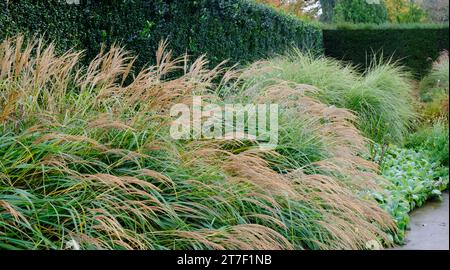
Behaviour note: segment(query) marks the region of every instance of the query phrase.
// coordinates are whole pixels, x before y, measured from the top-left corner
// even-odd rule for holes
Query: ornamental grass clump
[[[437,60],[433,64],[432,69],[428,75],[424,77],[420,83],[420,94],[421,100],[425,102],[429,102],[433,100],[434,95],[436,95],[448,93],[449,89],[449,57],[447,51],[443,51]]]
[[[389,215],[372,200],[361,195],[366,191],[380,189],[375,165],[358,157],[359,153],[366,151],[364,139],[353,125],[354,115],[349,111],[326,105],[306,95],[305,86],[282,82],[261,88],[261,95],[248,100],[255,102],[279,102],[281,107],[282,142],[276,150],[263,150],[254,142],[218,140],[173,140],[169,134],[171,106],[178,103],[191,104],[193,95],[204,95],[209,102],[225,102],[216,95],[232,85],[242,87],[238,95],[227,95],[227,100],[239,100],[241,91],[249,90],[239,78],[245,72],[225,69],[220,65],[212,69],[206,68],[208,61],[203,57],[191,62],[187,57],[174,58],[163,42],[156,54],[156,64],[140,71],[132,69],[135,58],[117,46],[103,50],[86,68],[79,64],[82,52],[72,51],[57,55],[52,44],[46,45],[40,40],[26,42],[19,36],[2,41],[0,49],[0,249],[306,249],[366,249],[374,240],[385,246],[392,245],[392,234],[396,234],[396,225]],[[297,149],[296,143],[300,137],[306,145]]]
[[[405,138],[412,126],[416,117],[414,102],[412,94],[412,82],[407,72],[404,71],[402,67],[392,62],[384,62],[377,61],[375,57],[373,62],[364,75],[363,79],[347,92],[345,93],[346,101],[342,106],[356,112],[359,118],[358,127],[366,136],[379,143],[401,143]]]
[[[374,57],[371,65],[364,74],[360,74],[353,66],[327,57],[308,54],[295,49],[292,53],[255,64],[252,71],[247,77],[248,84],[254,84],[256,89],[263,85],[276,84],[280,81],[287,81],[293,83],[314,86],[316,91],[312,91],[308,95],[326,104],[347,109],[355,113],[358,118],[355,123],[365,136],[379,143],[397,143],[403,140],[416,116],[411,96],[412,84],[409,74],[394,62],[390,61],[381,62]]]
[[[423,102],[421,110],[422,121],[430,125],[443,119],[449,119],[449,62],[448,51],[443,51],[437,60],[433,63],[433,67],[430,73],[420,82],[419,93],[421,101]]]

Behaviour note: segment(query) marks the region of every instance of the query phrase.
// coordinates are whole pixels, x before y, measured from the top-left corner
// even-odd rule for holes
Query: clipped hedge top
[[[348,29],[339,29],[323,30],[325,51],[326,55],[339,59],[349,61],[364,68],[368,66],[374,54],[379,57],[392,58],[409,69],[415,77],[420,78],[427,74],[431,68],[433,62],[440,54],[444,50],[449,50],[449,39],[448,26],[444,25],[424,25],[421,27],[412,27],[416,25],[401,25],[397,26],[382,26],[371,28],[361,26]]]
[[[106,1],[90,1],[90,3],[79,5],[69,5],[57,0],[41,1],[25,0],[21,1],[11,1],[7,8],[4,0],[0,2],[0,38],[23,31],[29,35],[44,34],[46,38],[56,42],[63,51],[73,47],[86,50],[87,58],[92,58],[100,49],[102,43],[109,45],[118,41],[128,49],[139,55],[138,66],[143,65],[153,59],[159,42],[167,38],[175,55],[188,54],[196,57],[202,54],[207,54],[208,60],[215,64],[227,59],[232,63],[245,63],[283,52],[293,46],[308,50],[323,51],[322,32],[320,28],[304,22],[290,15],[280,13],[270,7],[245,0],[198,0],[194,1],[178,0],[164,0]]]
[[[341,23],[339,24],[322,24],[321,27],[324,30],[391,30],[414,29],[444,29],[449,28],[449,24],[439,23],[416,23],[400,24],[402,23],[393,24],[389,23],[385,24],[361,24]]]

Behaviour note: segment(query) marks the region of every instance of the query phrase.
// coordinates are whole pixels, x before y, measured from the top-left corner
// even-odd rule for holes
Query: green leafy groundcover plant
[[[431,160],[440,164],[440,165],[448,167],[449,165],[449,128],[448,123],[441,120],[442,121],[438,121],[430,126],[424,126],[414,133],[409,136],[406,141],[405,146],[408,148],[414,149],[418,151],[422,151],[423,149],[427,149],[431,156]]]
[[[426,150],[415,151],[415,150],[392,146],[387,150],[381,169],[382,175],[388,180],[385,185],[385,191],[380,193],[373,194],[378,200],[383,208],[387,210],[395,219],[400,232],[396,237],[396,241],[402,243],[405,231],[409,222],[409,217],[408,213],[415,208],[423,205],[425,201],[431,198],[440,196],[442,191],[448,188],[449,180],[448,172],[448,167],[442,167],[439,163],[431,162],[432,158],[432,154]],[[375,161],[379,161],[380,156],[376,156]]]

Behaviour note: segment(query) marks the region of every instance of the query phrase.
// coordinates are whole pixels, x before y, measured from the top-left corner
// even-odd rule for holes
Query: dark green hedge
[[[326,55],[336,58],[353,62],[355,64],[365,67],[370,60],[373,53],[381,54],[385,57],[393,57],[408,68],[415,76],[420,77],[426,74],[431,67],[433,61],[438,57],[440,52],[449,49],[449,31],[448,26],[420,27],[421,28],[401,27],[397,26],[395,27],[385,27],[373,28],[365,27],[361,29],[354,28],[350,29],[329,29],[323,30],[323,34],[325,50]]]
[[[155,51],[160,40],[168,38],[175,54],[189,53],[195,57],[206,52],[209,60],[215,64],[227,58],[232,62],[243,63],[256,60],[277,53],[281,53],[289,47],[294,46],[316,50],[322,50],[322,35],[321,30],[287,15],[281,14],[270,8],[245,0],[197,0],[193,1],[179,0],[145,0],[88,1],[81,5],[67,5],[62,1],[50,0],[46,1],[14,0],[7,7],[5,1],[0,1],[0,38],[23,31],[29,35],[44,34],[47,39],[56,41],[60,49],[64,50],[73,47],[86,50],[86,54],[91,57],[97,53],[102,43],[110,44],[116,40],[139,55],[139,64],[153,60]]]

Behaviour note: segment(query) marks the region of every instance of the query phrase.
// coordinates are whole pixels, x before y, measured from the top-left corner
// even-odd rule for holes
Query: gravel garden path
[[[406,245],[396,248],[398,250],[449,250],[449,194],[447,192],[443,194],[443,201],[434,201],[426,203],[424,206],[415,210],[411,214],[411,219],[410,224],[411,230],[407,232],[406,241]]]

